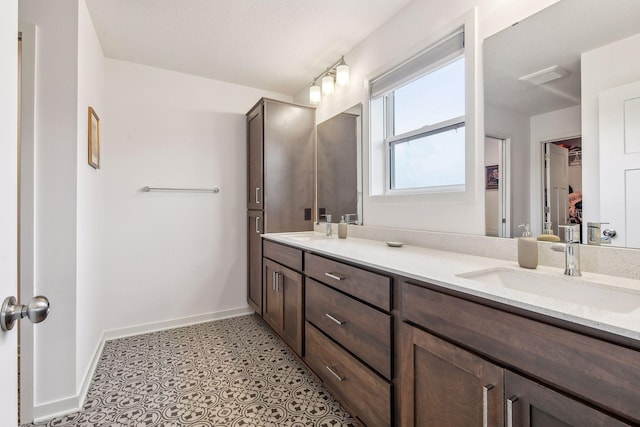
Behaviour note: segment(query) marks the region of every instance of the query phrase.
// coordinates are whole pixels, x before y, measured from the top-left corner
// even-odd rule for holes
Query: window
[[[385,194],[408,190],[429,192],[436,191],[465,191],[465,76],[464,31],[458,31],[415,57],[371,82],[371,129],[372,141],[378,138],[383,144],[385,165]]]

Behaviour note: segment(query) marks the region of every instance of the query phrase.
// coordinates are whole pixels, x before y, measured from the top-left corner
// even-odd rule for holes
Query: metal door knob
[[[3,302],[0,311],[0,327],[4,332],[12,329],[16,321],[27,316],[32,323],[40,323],[46,319],[50,310],[50,304],[47,298],[43,296],[35,296],[28,305],[18,305],[15,297],[9,296]]]
[[[610,237],[615,237],[617,233],[616,232],[615,230],[611,229],[606,229],[603,231],[603,235],[612,238]]]

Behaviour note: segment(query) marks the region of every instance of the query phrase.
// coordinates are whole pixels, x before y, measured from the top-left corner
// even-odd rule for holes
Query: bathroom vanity
[[[640,424],[640,287],[639,281],[586,273],[584,279],[564,278],[560,269],[545,267],[526,273],[513,262],[416,247],[391,248],[379,241],[351,238],[342,240],[317,233],[287,233],[264,235],[264,295],[280,290],[286,302],[275,304],[282,319],[280,323],[269,320],[267,301],[264,317],[345,406],[368,426],[482,425],[487,426],[609,426]],[[576,302],[543,286],[547,279],[557,287],[584,287],[584,297]],[[618,306],[600,295],[613,290],[629,303]],[[539,283],[539,289],[518,288],[515,282],[535,287]]]

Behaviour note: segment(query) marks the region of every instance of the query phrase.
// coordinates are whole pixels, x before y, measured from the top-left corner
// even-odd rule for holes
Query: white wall
[[[35,402],[39,404],[75,395],[76,389],[76,365],[74,356],[76,349],[76,208],[77,188],[76,183],[77,161],[77,16],[78,8],[76,0],[63,0],[52,2],[45,0],[24,0],[19,2],[19,20],[37,25],[36,94],[36,122],[35,159],[36,169],[35,188],[36,218],[35,286],[34,293],[46,295],[51,301],[51,313],[48,319],[35,329]]]
[[[105,115],[104,88],[104,57],[85,2],[81,0],[78,4],[78,47],[77,132],[77,220],[76,227],[77,231],[76,318],[76,390],[81,387],[86,375],[91,373],[87,371],[92,357],[99,343],[103,330],[104,305],[102,300],[104,285],[104,255],[103,251],[105,240],[104,227],[104,205],[103,196],[105,184],[103,170],[97,170],[88,165],[88,107],[92,106],[103,123],[109,123],[109,118]]]
[[[583,126],[582,142],[583,152],[583,170],[589,171],[588,175],[583,175],[583,221],[599,222],[608,220],[600,217],[600,186],[599,163],[600,151],[598,109],[598,96],[601,91],[628,83],[640,80],[640,34],[636,35],[611,44],[582,54],[581,61],[582,120]]]
[[[317,109],[318,123],[360,102],[365,106],[364,127],[364,210],[363,217],[366,225],[484,234],[484,192],[482,182],[483,156],[482,152],[483,126],[480,122],[475,132],[476,148],[473,159],[474,175],[477,182],[473,191],[475,199],[455,202],[430,202],[428,198],[407,197],[403,199],[387,199],[369,196],[368,105],[368,95],[366,81],[428,46],[439,38],[442,30],[477,5],[479,24],[477,31],[480,41],[488,36],[558,1],[548,0],[533,2],[525,0],[456,0],[447,2],[415,0],[408,5],[353,49],[345,54],[345,61],[351,66],[351,84],[345,88],[339,88],[334,95],[325,98]],[[483,117],[481,60],[477,58],[478,73],[475,77],[476,86],[474,95],[479,103],[470,120]],[[296,102],[308,103],[308,87],[304,87],[295,97]]]
[[[531,176],[530,189],[531,211],[531,230],[534,236],[541,234],[543,217],[542,212],[542,158],[541,144],[542,142],[575,137],[581,135],[582,131],[581,125],[580,106],[575,106],[559,110],[530,117],[531,142],[530,149],[530,164]]]
[[[104,264],[103,303],[105,308],[104,329],[109,330],[217,312],[246,306],[246,112],[263,96],[288,100],[281,95],[111,59],[106,59],[106,103],[103,133],[103,166],[101,170],[105,180],[104,202]],[[146,185],[154,187],[220,187],[220,194],[148,192],[140,191]]]
[[[491,136],[510,140],[511,146],[511,220],[511,236],[520,236],[518,225],[525,223],[531,223],[530,214],[530,166],[529,162],[530,152],[530,123],[529,118],[517,113],[491,106],[485,104],[485,134]]]

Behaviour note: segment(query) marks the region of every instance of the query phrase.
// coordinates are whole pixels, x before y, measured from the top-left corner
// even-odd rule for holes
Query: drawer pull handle
[[[488,411],[489,399],[489,391],[494,388],[494,385],[490,384],[483,386],[483,427],[489,427]]]
[[[261,218],[258,216],[259,217],[255,217],[255,231],[258,235],[259,234],[261,233],[260,229],[259,222]]]
[[[325,275],[326,276],[336,280],[340,281],[345,279],[345,277],[343,277],[334,273],[332,273],[326,272]]]
[[[518,396],[511,396],[513,397],[507,399],[507,427],[513,427],[514,425],[514,411],[513,404],[518,400]]]
[[[340,381],[346,380],[346,377],[341,377],[331,366],[327,365],[326,368],[330,373]]]
[[[255,203],[257,204],[261,204],[259,196],[260,194],[260,187],[256,187],[255,190]]]
[[[341,321],[339,320],[328,313],[325,313],[326,317],[327,317],[334,322],[341,326],[345,324],[347,322]]]

